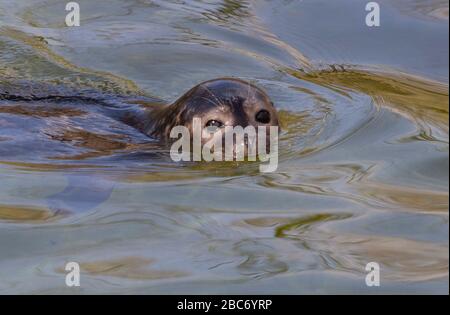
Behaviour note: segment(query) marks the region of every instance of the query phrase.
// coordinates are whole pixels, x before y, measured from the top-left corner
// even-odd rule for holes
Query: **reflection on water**
[[[402,10],[409,13],[409,14],[413,14],[419,16],[423,16],[437,19],[448,20],[449,16],[449,2],[445,0],[435,0],[431,1],[427,0],[407,0],[405,1],[396,1],[395,4]]]
[[[43,223],[52,219],[56,219],[58,212],[53,212],[48,209],[43,209],[27,207],[11,206],[6,206],[0,205],[0,220],[4,221],[19,222],[25,222],[30,221],[35,222],[39,222]]]
[[[377,293],[447,293],[448,285],[448,4],[441,1],[381,1],[384,26],[375,34],[364,27],[364,1],[236,1],[79,1],[82,9],[82,27],[64,28],[64,0],[20,1],[0,0],[0,280],[0,293],[371,293],[373,289],[365,286],[365,265],[373,260],[381,264],[382,284]],[[145,99],[172,101],[196,83],[219,76],[234,76],[253,81],[267,90],[279,111],[282,128],[280,143],[280,164],[276,173],[260,174],[256,163],[172,163],[165,148],[131,128],[105,116],[101,109],[104,101],[119,106]],[[80,262],[83,286],[75,291],[64,286],[64,266],[69,261]],[[42,100],[28,102],[31,96]]]
[[[145,259],[137,257],[126,257],[121,259],[106,261],[101,261],[81,263],[81,271],[93,276],[98,275],[104,275],[113,277],[117,277],[140,280],[148,280],[163,279],[186,276],[182,272],[170,271],[155,271],[147,269],[147,265],[152,265],[153,261],[149,259]],[[62,268],[56,271],[65,275],[65,271]]]

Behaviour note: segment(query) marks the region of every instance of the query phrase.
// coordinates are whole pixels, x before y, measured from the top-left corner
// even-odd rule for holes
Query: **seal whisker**
[[[222,102],[220,100],[207,86],[203,86],[203,87],[211,96],[215,98],[218,103],[222,106],[224,106],[226,105]]]
[[[215,106],[221,107],[221,108],[225,105],[221,103],[217,103],[212,100],[202,96],[197,97],[200,99],[206,100],[207,101]]]

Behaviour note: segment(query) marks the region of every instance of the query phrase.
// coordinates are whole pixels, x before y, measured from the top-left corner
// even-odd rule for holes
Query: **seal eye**
[[[269,123],[271,119],[270,114],[267,110],[260,110],[255,116],[256,121],[260,122],[261,123],[265,124]]]
[[[219,128],[223,126],[223,123],[217,120],[210,120],[206,123],[206,127],[215,127]]]

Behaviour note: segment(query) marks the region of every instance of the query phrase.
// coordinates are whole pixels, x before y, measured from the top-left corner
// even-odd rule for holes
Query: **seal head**
[[[194,118],[200,119],[203,128],[208,127],[224,128],[226,126],[230,126],[234,127],[239,126],[243,127],[252,126],[256,128],[259,126],[279,126],[278,116],[273,104],[267,94],[261,89],[245,81],[238,79],[216,79],[199,84],[191,89],[171,105],[159,111],[153,112],[150,120],[155,123],[149,125],[146,132],[149,136],[169,140],[171,129],[176,126],[186,126],[193,135],[192,125]],[[208,142],[208,138],[202,140],[203,143]]]

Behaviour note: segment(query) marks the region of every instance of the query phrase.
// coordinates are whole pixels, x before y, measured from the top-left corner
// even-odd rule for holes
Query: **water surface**
[[[81,101],[59,104],[0,101],[0,293],[401,293],[448,293],[448,3],[444,1],[381,1],[381,27],[369,29],[365,24],[365,1],[351,0],[329,1],[239,1],[235,0],[183,1],[136,0],[94,1],[81,0],[81,27],[65,28],[65,1],[0,1],[0,89],[28,95],[62,94],[99,97],[121,95],[159,98],[171,102],[198,82],[227,75],[248,80],[266,89],[279,110],[283,129],[280,142],[280,165],[275,173],[262,174],[254,164],[178,164],[171,161],[163,148],[131,128],[106,117],[95,105]],[[65,287],[65,262],[79,261],[82,271],[82,286],[76,289]],[[365,264],[374,261],[381,265],[381,288],[370,288],[365,285]]]

